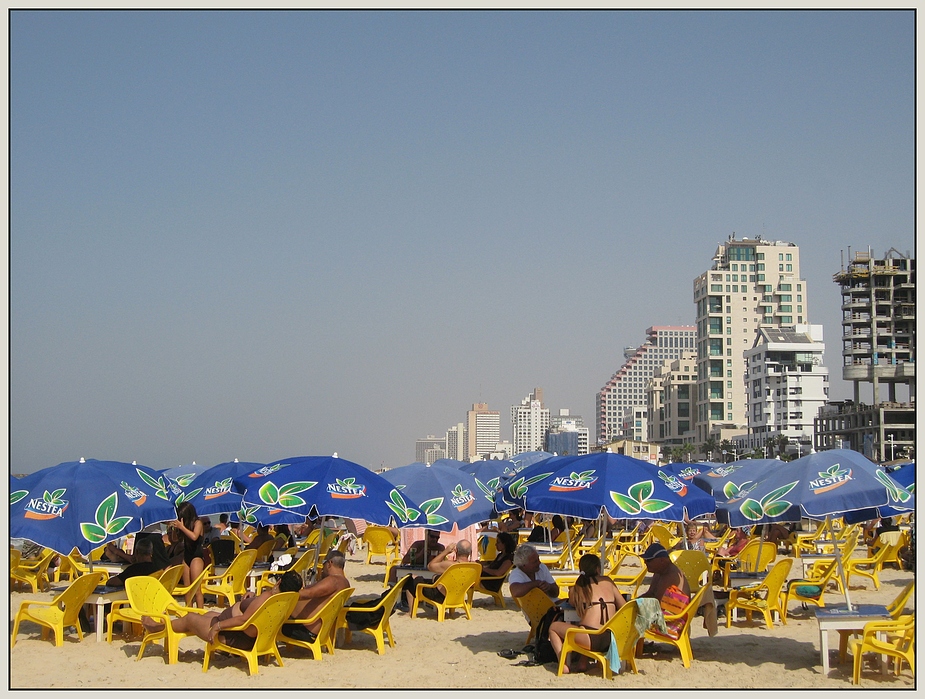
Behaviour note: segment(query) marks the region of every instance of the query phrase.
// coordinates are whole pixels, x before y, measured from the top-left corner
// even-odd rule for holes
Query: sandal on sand
[[[505,649],[498,652],[497,654],[501,657],[508,659],[512,659],[525,653],[514,649]]]

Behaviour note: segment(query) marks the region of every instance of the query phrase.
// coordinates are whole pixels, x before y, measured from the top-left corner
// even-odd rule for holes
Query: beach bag
[[[215,566],[225,567],[230,565],[235,556],[235,549],[234,542],[229,539],[220,539],[213,539],[209,546]]]
[[[822,588],[818,585],[806,584],[808,585],[799,585],[795,586],[795,592],[799,595],[807,598],[818,599],[822,593]]]
[[[554,606],[547,611],[538,624],[534,643],[533,662],[537,664],[541,664],[558,661],[558,657],[549,639],[549,629],[553,622],[562,620],[564,615],[563,611],[557,607]]]
[[[682,590],[673,584],[665,592],[660,601],[660,606],[664,616],[671,615],[676,615],[684,611],[691,599],[688,595],[684,594]],[[685,623],[685,619],[681,618],[669,621],[666,617],[665,622],[667,629],[667,636],[673,639],[678,639]]]

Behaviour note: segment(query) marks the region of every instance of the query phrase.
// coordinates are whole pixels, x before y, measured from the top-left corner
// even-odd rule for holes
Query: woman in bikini
[[[601,574],[601,562],[599,556],[592,554],[585,554],[579,561],[580,576],[570,590],[569,602],[579,615],[580,622],[576,624],[562,621],[555,622],[550,626],[549,639],[556,653],[557,657],[561,655],[564,638],[568,629],[576,626],[586,629],[599,629],[627,602],[611,579]],[[607,634],[592,636],[585,634],[575,634],[574,641],[581,646],[601,653],[608,651],[611,635]],[[582,657],[575,669],[580,671],[587,668],[587,659]],[[568,673],[570,668],[566,664],[562,672]]]

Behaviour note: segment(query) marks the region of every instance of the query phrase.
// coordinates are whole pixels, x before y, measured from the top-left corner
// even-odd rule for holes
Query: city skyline
[[[80,457],[136,461],[152,467],[336,453],[373,469],[405,465],[415,440],[459,424],[468,406],[482,402],[504,415],[534,387],[543,386],[546,405],[595,419],[594,397],[650,326],[694,324],[693,282],[729,235],[795,242],[812,301],[809,322],[823,326],[831,399],[851,398],[851,386],[841,380],[839,271],[851,250],[915,252],[915,15],[913,11],[313,12],[10,12],[10,323],[10,470],[25,473]],[[510,424],[503,418],[500,438],[510,440]]]

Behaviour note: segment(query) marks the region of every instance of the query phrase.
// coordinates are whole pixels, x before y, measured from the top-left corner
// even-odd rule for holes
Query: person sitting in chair
[[[284,636],[313,643],[323,624],[320,619],[308,624],[303,622],[312,616],[327,603],[329,599],[342,590],[350,587],[350,582],[345,575],[345,556],[341,551],[331,550],[326,554],[320,580],[300,590],[300,597],[290,617],[291,621],[287,621],[281,629]]]
[[[435,573],[434,578],[446,571],[450,566],[457,562],[466,562],[470,560],[471,552],[471,543],[467,540],[463,539],[446,547],[427,565],[428,570]],[[414,601],[417,588],[420,584],[430,584],[432,579],[421,576],[408,579],[403,588],[403,598],[396,608],[407,613]],[[423,595],[429,599],[441,603],[445,600],[446,590],[441,584],[434,588],[427,588],[423,589]],[[451,554],[455,554],[453,559],[447,558]]]

